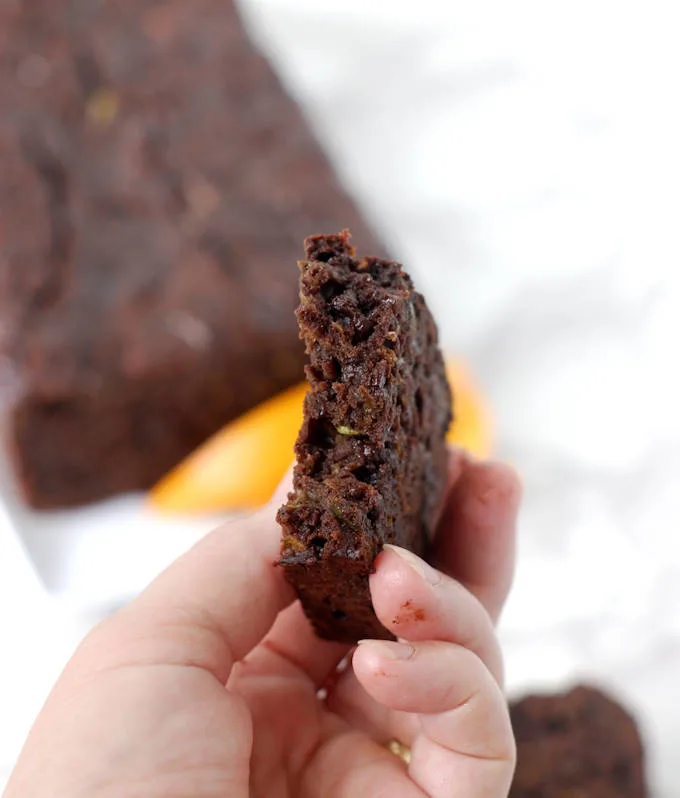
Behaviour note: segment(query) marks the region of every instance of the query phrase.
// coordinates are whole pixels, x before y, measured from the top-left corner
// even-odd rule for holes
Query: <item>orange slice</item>
[[[302,404],[307,385],[303,382],[273,397],[237,418],[215,434],[177,466],[152,489],[150,498],[153,506],[164,511],[185,512],[206,512],[257,507],[267,502],[293,459],[293,448],[302,420]]]
[[[236,419],[210,438],[159,482],[151,491],[150,500],[153,507],[165,512],[202,513],[258,507],[267,502],[293,459],[293,448],[302,419],[302,403],[306,390],[306,382],[291,388],[268,400]],[[476,387],[463,366],[455,361],[447,361],[447,373],[455,395],[455,421],[447,437],[448,441],[464,447],[477,456],[487,456],[490,451],[490,427],[487,413]]]
[[[492,426],[489,412],[478,388],[462,363],[447,358],[446,372],[454,395],[454,420],[447,435],[447,442],[460,446],[479,458],[487,458],[492,452]]]

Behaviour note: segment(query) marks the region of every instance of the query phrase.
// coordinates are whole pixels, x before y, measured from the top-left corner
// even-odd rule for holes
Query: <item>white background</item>
[[[472,362],[494,409],[499,453],[521,469],[526,487],[518,578],[502,627],[511,690],[559,686],[584,677],[610,687],[640,716],[649,747],[654,796],[680,797],[680,392],[675,375],[680,337],[680,186],[678,82],[680,53],[673,3],[602,0],[516,3],[440,0],[250,0],[242,4],[255,35],[271,53],[288,86],[302,102],[343,177],[379,230],[415,275],[439,317],[444,343]],[[133,497],[92,510],[36,518],[22,511],[6,478],[7,513],[0,504],[0,784],[34,713],[68,652],[90,623],[129,596],[212,522],[161,525],[140,511],[140,500]]]

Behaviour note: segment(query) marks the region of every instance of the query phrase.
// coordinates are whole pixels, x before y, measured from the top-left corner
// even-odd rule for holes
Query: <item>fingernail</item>
[[[370,649],[381,658],[392,660],[404,660],[409,659],[415,654],[415,650],[411,645],[395,642],[379,641],[371,639],[357,641],[359,646]]]
[[[423,580],[429,585],[434,586],[438,584],[441,580],[441,573],[432,567],[419,557],[406,549],[389,544],[384,544],[384,549],[388,549],[405,561],[412,569],[416,571]]]

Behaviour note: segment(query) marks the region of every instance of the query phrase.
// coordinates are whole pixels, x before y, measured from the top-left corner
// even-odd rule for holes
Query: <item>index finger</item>
[[[224,524],[209,534],[176,561],[132,602],[95,630],[84,643],[84,648],[97,651],[97,667],[104,668],[125,665],[153,665],[166,664],[199,667],[226,683],[233,664],[244,657],[270,629],[279,612],[293,601],[295,596],[281,569],[275,567],[280,547],[280,531],[270,506],[255,514]]]
[[[451,486],[433,544],[432,560],[436,567],[459,581],[478,598],[495,621],[499,617],[511,586],[514,572],[516,541],[516,523],[521,494],[521,484],[515,471],[509,466],[495,462],[479,462],[457,452],[451,452]]]

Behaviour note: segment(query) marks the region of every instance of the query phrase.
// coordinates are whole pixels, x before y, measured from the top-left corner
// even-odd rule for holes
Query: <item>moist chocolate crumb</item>
[[[281,564],[300,597],[303,606],[320,637],[351,642],[364,637],[392,637],[377,619],[371,604],[368,581],[374,559],[386,542],[426,555],[443,497],[447,465],[445,436],[451,420],[451,397],[435,324],[425,302],[399,263],[374,257],[357,258],[346,231],[336,235],[316,235],[305,240],[305,260],[300,262],[300,304],[296,314],[309,361],[306,372],[310,387],[304,403],[304,418],[295,449],[294,491],[277,515],[283,530]]]

